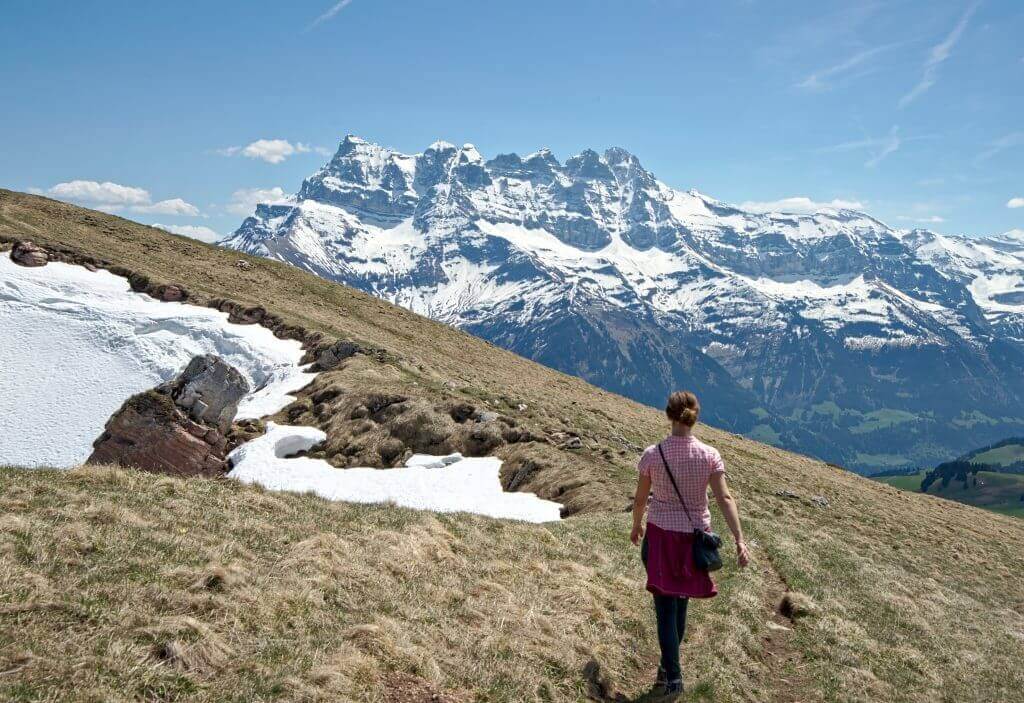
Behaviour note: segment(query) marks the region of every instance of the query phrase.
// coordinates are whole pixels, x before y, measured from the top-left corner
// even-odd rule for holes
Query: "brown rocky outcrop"
[[[239,372],[218,357],[207,355],[195,357],[181,374],[172,381],[130,398],[108,421],[101,436],[94,442],[93,452],[86,463],[109,463],[153,472],[184,476],[220,476],[228,470],[226,457],[231,448],[227,436],[239,402],[250,388]]]
[[[45,266],[49,260],[46,250],[30,241],[19,241],[13,245],[10,257],[12,261],[20,265],[28,267],[38,267]]]

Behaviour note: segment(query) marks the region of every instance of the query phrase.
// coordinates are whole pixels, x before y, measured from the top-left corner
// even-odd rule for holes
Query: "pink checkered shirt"
[[[640,459],[638,467],[640,474],[652,478],[652,488],[648,503],[648,522],[666,530],[691,533],[695,527],[690,520],[686,511],[701,523],[702,529],[711,530],[711,520],[707,496],[708,483],[712,474],[726,472],[719,451],[693,437],[670,436],[661,442],[661,446],[686,505],[686,510],[681,504],[669,478],[656,445],[647,448]]]

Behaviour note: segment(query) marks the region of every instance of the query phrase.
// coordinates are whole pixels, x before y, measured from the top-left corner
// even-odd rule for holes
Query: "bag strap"
[[[703,531],[702,525],[698,526],[694,521],[677,485],[662,448],[660,442],[657,447],[666,471],[678,498],[694,530],[699,530]]]

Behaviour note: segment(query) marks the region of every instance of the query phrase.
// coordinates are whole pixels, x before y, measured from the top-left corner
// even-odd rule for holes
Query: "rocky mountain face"
[[[349,136],[331,160],[286,201],[261,205],[223,245],[283,261],[464,329],[532,359],[649,404],[659,405],[672,388],[692,388],[702,396],[707,422],[864,471],[927,463],[1024,430],[1024,233],[981,239],[950,237],[923,230],[896,230],[859,211],[825,210],[809,215],[747,212],[694,191],[678,191],[659,181],[625,150],[586,151],[561,163],[546,149],[524,157],[509,153],[485,160],[474,147],[437,142],[419,154],[407,155]]]

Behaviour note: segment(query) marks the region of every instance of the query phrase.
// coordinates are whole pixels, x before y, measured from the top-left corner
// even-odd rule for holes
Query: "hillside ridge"
[[[581,700],[596,687],[609,697],[640,693],[653,672],[655,642],[636,555],[626,539],[636,453],[664,433],[661,413],[513,355],[474,337],[283,264],[213,247],[115,217],[37,197],[0,190],[0,242],[31,239],[41,246],[84,255],[148,278],[150,284],[181,284],[195,302],[229,298],[244,310],[260,306],[287,324],[378,350],[321,375],[308,394],[273,419],[318,418],[312,393],[340,391],[325,408],[340,441],[351,419],[350,404],[372,393],[418,399],[432,408],[458,402],[510,416],[537,439],[502,444],[491,451],[520,472],[528,490],[563,497],[570,518],[554,525],[530,526],[459,515],[437,516],[381,506],[354,506],[268,492],[220,481],[178,480],[97,468],[63,473],[0,470],[4,517],[0,524],[0,617],[13,625],[0,634],[0,665],[18,673],[0,680],[0,693],[33,700],[70,686],[108,700],[174,695],[197,699],[378,700],[392,675],[412,676],[440,693],[492,700]],[[945,695],[967,700],[1005,700],[1024,688],[1018,663],[1024,652],[1023,542],[1020,522],[928,496],[909,495],[825,464],[703,425],[698,434],[722,452],[754,549],[755,567],[742,573],[729,564],[719,577],[721,597],[696,608],[686,654],[695,700],[934,700]],[[986,637],[959,625],[965,607]],[[780,622],[774,610],[785,595],[789,617]],[[89,644],[98,631],[110,645],[99,651]]]

